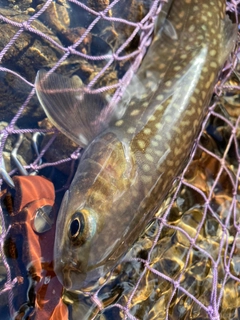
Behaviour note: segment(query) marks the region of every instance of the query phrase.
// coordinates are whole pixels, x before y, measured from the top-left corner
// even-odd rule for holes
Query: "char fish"
[[[54,259],[55,271],[59,279],[65,287],[71,290],[82,290],[114,268],[153,217],[170,188],[177,175],[183,170],[209,103],[218,74],[234,45],[236,37],[236,28],[225,14],[225,0],[175,0],[171,5],[165,24],[156,35],[140,67],[128,87],[128,92],[123,100],[128,102],[126,111],[120,103],[110,115],[103,117],[106,101],[101,95],[91,95],[76,87],[74,80],[55,74],[47,76],[45,71],[39,71],[36,80],[36,89],[39,100],[49,118],[56,127],[73,140],[85,148],[76,173],[69,189],[65,194],[58,216],[55,240]]]

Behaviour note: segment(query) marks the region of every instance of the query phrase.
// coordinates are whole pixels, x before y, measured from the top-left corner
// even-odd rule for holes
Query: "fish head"
[[[126,252],[126,246],[124,241],[128,226],[128,218],[131,216],[125,214],[132,204],[131,196],[128,194],[129,188],[129,184],[133,182],[134,171],[135,167],[126,151],[127,147],[112,134],[106,134],[104,138],[100,137],[95,140],[85,151],[80,161],[79,166],[69,189],[65,194],[58,214],[55,239],[54,252],[54,264],[55,272],[63,286],[70,290],[81,290],[89,287],[99,279],[104,277],[119,262],[119,258]]]
[[[62,203],[59,214],[60,219],[58,219],[54,249],[54,260],[55,272],[63,286],[69,289],[75,290],[88,285],[90,280],[93,280],[101,275],[101,273],[94,269],[94,275],[90,275],[88,268],[89,254],[91,250],[91,241],[96,232],[97,217],[94,211],[90,208],[86,208],[78,203],[76,207],[72,206],[73,198],[70,189],[65,194]]]

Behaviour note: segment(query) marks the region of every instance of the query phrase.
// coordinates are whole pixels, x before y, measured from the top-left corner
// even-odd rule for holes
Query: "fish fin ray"
[[[93,94],[87,93],[83,90],[83,86],[79,87],[74,81],[73,79],[54,73],[47,75],[46,70],[40,70],[37,75],[35,83],[36,93],[43,108],[49,119],[62,133],[81,146],[84,147],[96,136],[107,127],[108,123],[97,119],[100,118],[101,112],[108,103],[102,94]]]

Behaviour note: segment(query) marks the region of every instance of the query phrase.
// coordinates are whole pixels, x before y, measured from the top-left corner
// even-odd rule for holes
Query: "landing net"
[[[171,192],[159,210],[154,219],[104,285],[96,291],[85,295],[64,291],[62,299],[69,307],[71,319],[240,319],[240,218],[239,185],[240,169],[239,136],[240,106],[239,85],[240,69],[238,61],[240,54],[238,47],[222,71],[220,78],[215,88],[215,97],[212,101],[206,118],[184,171],[176,180]],[[150,43],[155,20],[165,1],[155,0],[151,2],[114,0],[94,1],[61,0],[57,1],[22,1],[14,0],[0,2],[0,121],[1,135],[0,154],[2,193],[6,185],[5,171],[11,176],[20,173],[9,157],[19,135],[23,133],[23,143],[18,151],[18,157],[28,172],[37,172],[52,178],[51,168],[56,168],[61,177],[60,182],[53,181],[57,190],[56,195],[62,196],[61,190],[68,188],[81,151],[58,133],[46,120],[35,94],[34,81],[38,70],[44,68],[70,76],[77,75],[95,92],[110,92],[113,104],[117,102],[131,78],[133,70],[137,69]],[[0,211],[1,224],[0,267],[0,309],[13,318],[19,308],[13,301],[15,295],[20,294],[22,278],[17,276],[13,278],[11,264],[4,254],[4,242],[11,227],[6,221],[5,206]],[[238,23],[240,1],[227,1],[227,10],[233,20]],[[33,152],[31,146],[32,135],[37,132],[45,134],[41,142],[39,155]]]

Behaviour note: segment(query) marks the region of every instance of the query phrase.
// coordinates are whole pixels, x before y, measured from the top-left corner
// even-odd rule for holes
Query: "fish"
[[[121,102],[114,107],[112,112],[106,113],[108,100],[100,94],[89,94],[83,87],[79,88],[72,79],[54,73],[50,74],[40,70],[36,78],[35,86],[38,98],[50,121],[63,133],[84,148],[77,170],[69,189],[65,194],[58,214],[54,248],[54,270],[64,287],[71,291],[85,290],[112,271],[123,258],[151,220],[171,188],[174,181],[184,168],[205,115],[220,71],[229,54],[233,49],[236,39],[236,27],[225,13],[225,0],[175,0],[171,4],[163,26],[155,33],[151,44],[140,66],[129,84]]]

